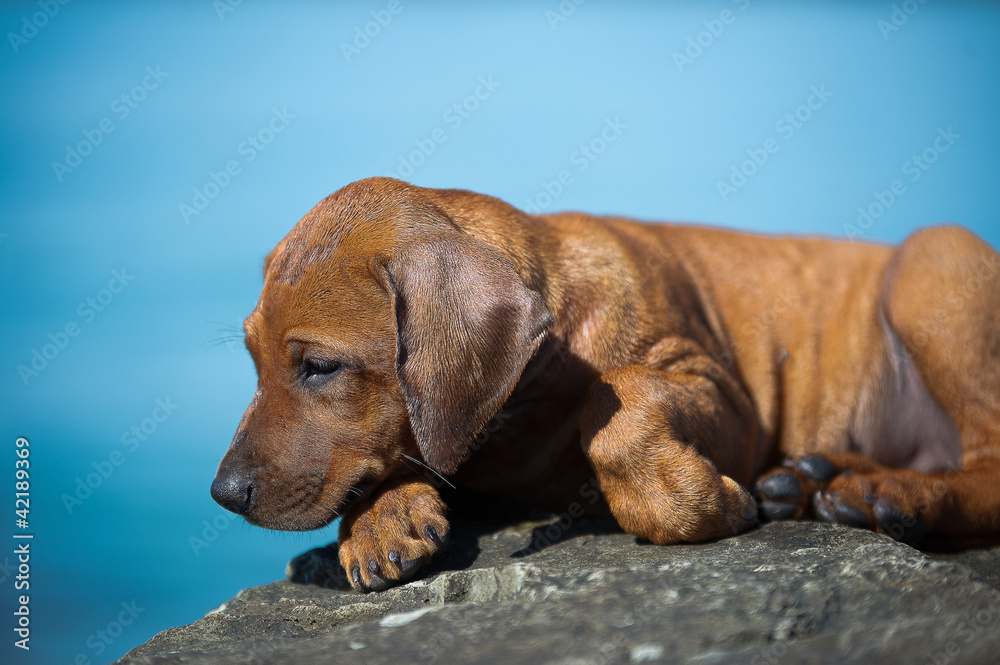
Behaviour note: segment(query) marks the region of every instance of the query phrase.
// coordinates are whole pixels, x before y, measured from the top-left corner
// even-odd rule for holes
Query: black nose
[[[213,499],[224,508],[238,514],[244,514],[252,505],[255,493],[252,482],[246,473],[239,471],[220,470],[213,481],[210,492]]]

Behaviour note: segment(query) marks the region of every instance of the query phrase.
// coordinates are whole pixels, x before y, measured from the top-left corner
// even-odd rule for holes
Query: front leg
[[[339,533],[339,559],[351,583],[359,591],[380,591],[409,578],[437,552],[445,546],[448,538],[449,524],[446,518],[446,507],[435,488],[427,480],[411,475],[386,481],[375,490],[373,495],[351,507],[341,521]]]
[[[757,439],[756,420],[748,397],[737,382],[692,341],[670,338],[656,345],[642,364],[625,365],[605,373],[591,389],[581,417],[582,443],[612,512],[624,530],[658,544],[701,541],[744,531],[757,523],[755,501],[739,481],[750,482]]]

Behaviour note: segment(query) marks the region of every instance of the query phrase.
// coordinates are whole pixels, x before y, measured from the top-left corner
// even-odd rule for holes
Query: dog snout
[[[211,486],[211,496],[220,506],[232,512],[242,515],[248,512],[252,506],[256,497],[256,493],[252,478],[246,472],[239,470],[220,469]]]

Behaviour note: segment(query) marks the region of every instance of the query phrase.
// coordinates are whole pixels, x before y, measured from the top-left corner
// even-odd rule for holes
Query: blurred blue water
[[[0,563],[5,663],[109,662],[161,629],[194,620],[244,587],[279,578],[290,555],[333,539],[336,533],[272,534],[230,519],[207,495],[212,476],[256,384],[252,364],[240,343],[212,343],[237,328],[257,298],[262,257],[317,200],[358,177],[401,172],[418,185],[470,188],[544,210],[575,209],[657,219],[703,221],[746,229],[804,232],[897,241],[919,226],[950,220],[970,226],[995,246],[1000,244],[996,161],[1000,151],[1000,8],[986,3],[930,3],[893,17],[893,3],[691,2],[514,2],[492,7],[442,2],[387,3],[237,3],[221,2],[71,3],[5,3],[0,10],[0,121],[2,329],[0,439],[8,484]],[[31,440],[31,652],[13,648],[14,577],[2,571],[13,558],[14,439],[21,434]],[[65,502],[89,476],[94,489],[79,504]],[[49,360],[36,362],[37,376],[19,371],[49,344]],[[66,146],[90,153],[76,161]],[[873,214],[859,226],[859,206]],[[925,167],[910,161],[927,150]]]

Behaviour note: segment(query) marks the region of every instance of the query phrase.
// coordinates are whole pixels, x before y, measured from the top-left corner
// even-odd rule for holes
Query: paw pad
[[[830,481],[836,474],[836,469],[830,461],[823,457],[816,455],[811,455],[796,460],[792,465],[796,470],[815,481],[820,483]]]
[[[803,490],[797,478],[791,473],[776,473],[759,481],[753,492],[758,503],[760,516],[767,521],[776,521],[794,519],[801,515],[803,506]]]

